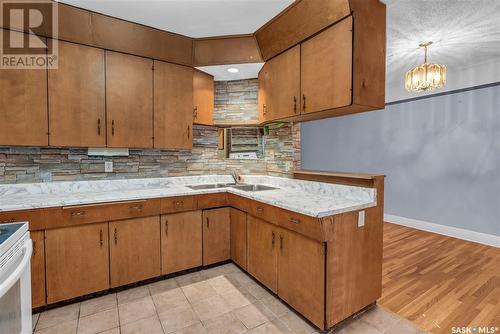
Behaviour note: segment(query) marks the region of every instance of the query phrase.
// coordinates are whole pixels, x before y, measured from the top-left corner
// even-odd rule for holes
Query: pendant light
[[[431,41],[419,44],[419,47],[424,48],[425,56],[424,63],[406,72],[405,81],[405,87],[408,92],[417,92],[428,91],[444,87],[446,83],[446,65],[429,63],[427,61],[427,57],[428,47],[434,42]]]

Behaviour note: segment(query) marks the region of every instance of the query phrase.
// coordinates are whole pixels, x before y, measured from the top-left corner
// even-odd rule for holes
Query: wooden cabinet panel
[[[153,148],[153,61],[149,59],[112,52],[106,51],[106,95],[107,117],[107,129],[108,147],[141,148]]]
[[[213,208],[224,206],[227,206],[228,203],[227,198],[227,194],[228,193],[225,192],[221,193],[205,194],[197,196],[196,200],[198,209]]]
[[[203,72],[194,69],[193,76],[193,93],[194,115],[194,123],[204,125],[213,125],[214,95],[214,80],[213,76]]]
[[[302,113],[309,113],[337,108],[350,105],[352,101],[352,57],[353,53],[352,40],[352,30],[353,24],[352,17],[349,17],[340,22],[301,44],[301,65],[302,97],[301,106]]]
[[[53,303],[107,289],[109,288],[109,259],[108,236],[108,223],[103,223],[47,230],[45,243],[47,303]]]
[[[300,114],[300,46],[298,45],[275,57],[267,62],[268,70],[268,78],[266,84],[266,120],[275,120],[283,118],[295,116]]]
[[[160,216],[141,218],[110,222],[109,227],[111,235],[110,248],[110,261],[111,287],[115,287],[159,276],[161,272],[160,251]]]
[[[161,198],[161,213],[169,213],[186,211],[197,210],[196,197],[194,196],[175,196],[173,197]]]
[[[219,209],[205,210],[203,212],[203,264],[207,265],[227,260],[230,258],[230,213],[229,208],[217,208]]]
[[[188,149],[192,149],[193,102],[193,72],[192,68],[158,61],[154,61],[154,144],[155,148],[167,148]]]
[[[239,210],[231,208],[230,211],[230,231],[231,259],[244,269],[246,270],[247,266],[247,214]]]
[[[166,215],[161,216],[161,246],[162,274],[168,274],[188,269],[197,267],[202,265],[202,210],[193,211]]]
[[[278,236],[278,228],[264,221],[249,215],[247,217],[247,240],[248,244],[247,265],[247,271],[258,280],[276,294],[278,286],[277,278],[278,274],[278,254],[277,250]]]
[[[259,124],[267,120],[267,113],[268,93],[269,71],[269,64],[267,61],[263,66],[258,75],[258,116]]]
[[[29,145],[44,146],[48,145],[48,126],[47,103],[47,71],[38,69],[31,70],[19,69],[0,69],[0,145]],[[14,39],[22,39],[25,34],[12,32],[0,29],[0,33],[11,33]]]
[[[59,51],[58,69],[48,70],[49,105],[50,146],[65,146],[102,147],[106,146],[105,101],[105,75],[104,50],[66,42],[59,41]]]
[[[325,249],[324,244],[284,229],[280,229],[279,236],[279,250],[278,295],[300,313],[323,330],[324,327],[325,269]]]
[[[33,251],[31,261],[31,284],[32,306],[34,308],[46,305],[45,280],[45,236],[44,231],[35,231],[29,233],[32,240],[33,246]]]

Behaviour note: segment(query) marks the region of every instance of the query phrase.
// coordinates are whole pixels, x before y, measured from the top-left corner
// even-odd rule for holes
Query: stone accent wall
[[[112,179],[214,174],[227,174],[234,171],[240,174],[265,174],[277,176],[290,176],[293,168],[300,166],[300,124],[282,124],[269,127],[269,133],[266,137],[265,158],[257,160],[234,160],[220,157],[217,147],[218,137],[217,128],[204,126],[193,126],[193,150],[185,150],[131,149],[129,157],[103,157],[87,156],[87,148],[5,147],[0,147],[0,183],[42,182],[80,180]],[[216,82],[216,95],[217,107],[214,118],[218,119],[231,120],[242,119],[253,120],[247,116],[257,117],[257,89],[256,80],[241,80],[228,82]],[[104,161],[113,161],[114,173],[104,173]],[[239,92],[239,87],[243,87],[244,93]],[[239,104],[242,108],[235,108]]]
[[[223,81],[216,81],[214,85],[215,94],[214,113],[214,120],[216,124],[227,123],[237,123],[242,124],[258,120],[258,98],[257,94],[258,90],[258,79],[249,79],[247,80]]]

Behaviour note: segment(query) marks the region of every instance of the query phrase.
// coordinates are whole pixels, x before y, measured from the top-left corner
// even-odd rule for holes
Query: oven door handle
[[[32,243],[31,239],[25,240],[25,245],[22,247],[23,257],[21,261],[17,267],[5,281],[0,284],[0,298],[4,296],[14,284],[18,281],[25,270],[27,265],[28,265],[31,258],[32,252]]]

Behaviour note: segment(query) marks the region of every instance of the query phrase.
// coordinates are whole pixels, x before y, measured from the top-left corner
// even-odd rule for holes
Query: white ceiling
[[[464,68],[490,63],[500,59],[500,0],[384,0],[387,6],[387,101],[408,97],[402,89],[404,72],[423,61],[423,53],[418,47],[419,42],[431,40],[435,42],[429,50],[429,61],[445,64],[448,68],[449,87],[472,86],[471,82],[480,84],[484,81],[500,80],[497,71],[488,71],[488,67],[474,73],[485,73],[488,78],[475,78],[471,81],[469,75],[455,75]],[[124,0],[63,0],[62,2],[161,29],[193,37],[200,37],[252,33],[294,1],[292,0]],[[215,76],[216,80],[224,80],[256,77],[261,64],[253,65],[237,65],[241,72],[231,75],[225,70],[233,65],[204,67],[204,69]]]
[[[213,66],[209,66],[197,67],[197,68],[214,76],[215,80],[222,81],[238,80],[252,78],[256,78],[258,73],[262,67],[264,63],[251,63],[249,64],[221,65]],[[240,71],[237,73],[231,73],[227,71],[230,68],[236,68]]]

